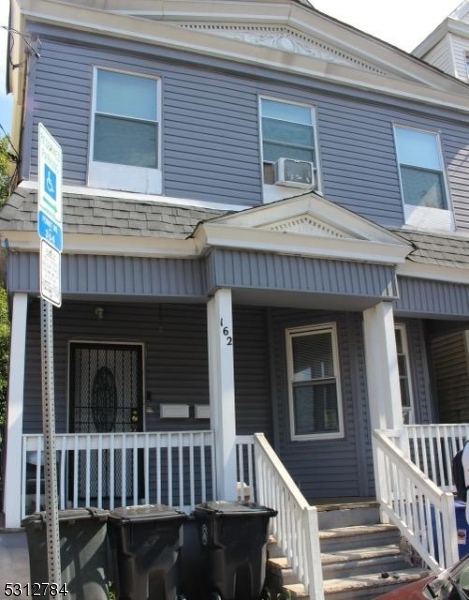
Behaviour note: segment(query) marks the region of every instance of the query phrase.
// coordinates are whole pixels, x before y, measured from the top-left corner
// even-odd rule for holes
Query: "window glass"
[[[157,81],[153,79],[99,69],[97,73],[96,108],[94,126],[93,161],[137,167],[158,169],[158,138],[159,132],[157,118]]]
[[[397,352],[398,370],[403,411],[403,419],[405,424],[413,423],[413,411],[412,392],[410,376],[409,356],[408,351],[405,327],[404,325],[397,325],[395,328],[396,348]]]
[[[286,158],[307,161],[315,163],[315,135],[313,123],[313,111],[312,107],[265,99],[261,99],[261,106],[263,166],[264,184],[275,184],[274,163],[280,158]]]
[[[157,82],[153,79],[99,69],[98,74],[96,110],[101,113],[111,114],[131,118],[156,121],[157,117]]]
[[[293,330],[289,332],[290,353],[291,353],[290,369],[292,432],[293,438],[319,435],[325,437],[337,437],[341,435],[341,421],[339,391],[334,345],[335,341],[333,336],[335,332],[333,327],[329,327],[297,332]]]
[[[399,159],[402,164],[412,165],[437,170],[441,168],[438,149],[437,136],[434,134],[410,129],[396,128],[396,134],[399,152]]]
[[[404,204],[412,206],[418,206],[441,209],[447,209],[448,205],[446,196],[444,172],[439,145],[439,139],[436,134],[407,128],[396,127],[395,132],[398,161],[399,161],[400,177],[403,194]]]

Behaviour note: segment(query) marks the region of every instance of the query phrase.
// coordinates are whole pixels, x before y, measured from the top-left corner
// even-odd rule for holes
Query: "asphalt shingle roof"
[[[407,257],[407,260],[416,263],[449,267],[454,267],[464,269],[469,269],[469,238],[459,237],[452,235],[437,234],[411,231],[393,230],[393,232],[412,244],[413,249]]]
[[[213,209],[175,206],[162,203],[116,199],[105,197],[63,193],[63,220],[65,232],[100,235],[111,235],[184,239],[191,235],[198,223],[214,219],[229,212]],[[469,238],[450,235],[428,233],[391,228],[393,233],[412,244],[412,249],[407,258],[411,262],[423,264],[469,269]],[[10,197],[0,211],[0,231],[37,231],[37,192],[18,188]]]
[[[223,215],[226,211],[211,209],[174,206],[160,203],[87,196],[77,194],[63,193],[63,225],[65,233],[71,233],[171,238],[176,239],[184,239],[191,235],[198,223]],[[0,231],[37,231],[37,192],[19,188],[10,197],[0,212]]]

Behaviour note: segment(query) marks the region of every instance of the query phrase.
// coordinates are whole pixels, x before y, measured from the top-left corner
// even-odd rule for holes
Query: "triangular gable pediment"
[[[336,45],[322,41],[295,29],[282,26],[260,25],[250,25],[242,26],[234,24],[186,23],[179,26],[189,30],[202,31],[217,36],[232,39],[256,46],[262,46],[283,52],[305,56],[382,75],[389,75],[388,71]]]
[[[236,228],[248,228],[257,230],[277,232],[297,236],[303,236],[327,238],[339,240],[350,240],[365,241],[405,246],[406,244],[389,231],[341,206],[320,196],[313,192],[292,198],[282,200],[211,220],[210,223]]]
[[[383,228],[312,192],[300,196],[230,214],[199,224],[193,235],[200,253],[207,252],[210,247],[242,249],[279,254],[293,254],[302,256],[340,260],[392,264],[402,263],[411,249],[410,244]]]

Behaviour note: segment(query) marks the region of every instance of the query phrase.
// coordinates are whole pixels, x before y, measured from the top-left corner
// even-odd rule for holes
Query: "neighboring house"
[[[407,493],[406,512],[420,493],[445,519],[451,512],[450,496],[433,488],[409,466],[411,457],[418,461],[416,430],[403,424],[435,424],[443,412],[432,365],[432,339],[464,330],[469,320],[469,95],[465,84],[414,57],[338,21],[297,0],[192,2],[12,0],[11,27],[29,37],[29,46],[13,35],[10,53],[9,87],[16,99],[13,137],[21,152],[20,183],[0,213],[0,228],[7,257],[7,287],[13,309],[4,508],[6,526],[17,526],[27,510],[41,506],[41,341],[37,220],[37,146],[39,122],[52,133],[63,148],[64,250],[62,260],[63,307],[54,310],[55,390],[60,506],[166,503],[189,507],[206,498],[234,499],[244,484],[265,503],[276,503],[276,458],[266,485],[259,439],[252,434],[262,431],[306,499],[376,498],[435,570],[445,560],[423,546],[421,530],[395,514],[397,500]],[[461,439],[441,426],[446,462]],[[423,462],[436,474],[434,456]],[[403,454],[389,441],[398,437]],[[396,481],[400,491],[384,492]],[[423,529],[431,514],[419,518]],[[254,443],[256,463],[249,461]]]
[[[416,47],[412,54],[420,58],[457,78],[467,83],[469,78],[469,2],[464,0],[456,9]]]

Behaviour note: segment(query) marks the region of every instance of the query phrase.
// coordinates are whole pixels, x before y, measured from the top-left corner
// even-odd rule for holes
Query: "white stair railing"
[[[278,511],[277,517],[271,520],[271,531],[279,547],[291,564],[291,568],[308,593],[310,600],[324,600],[321,558],[319,540],[319,531],[317,509],[309,504],[268,442],[263,434],[257,433],[254,437],[254,447],[256,466],[256,477],[258,501],[263,505]]]
[[[376,484],[377,496],[382,510],[392,523],[396,525],[431,569],[437,573],[451,565],[458,560],[458,549],[454,497],[452,493],[442,491],[389,439],[385,432],[375,431],[373,435],[373,447],[377,478]]]

